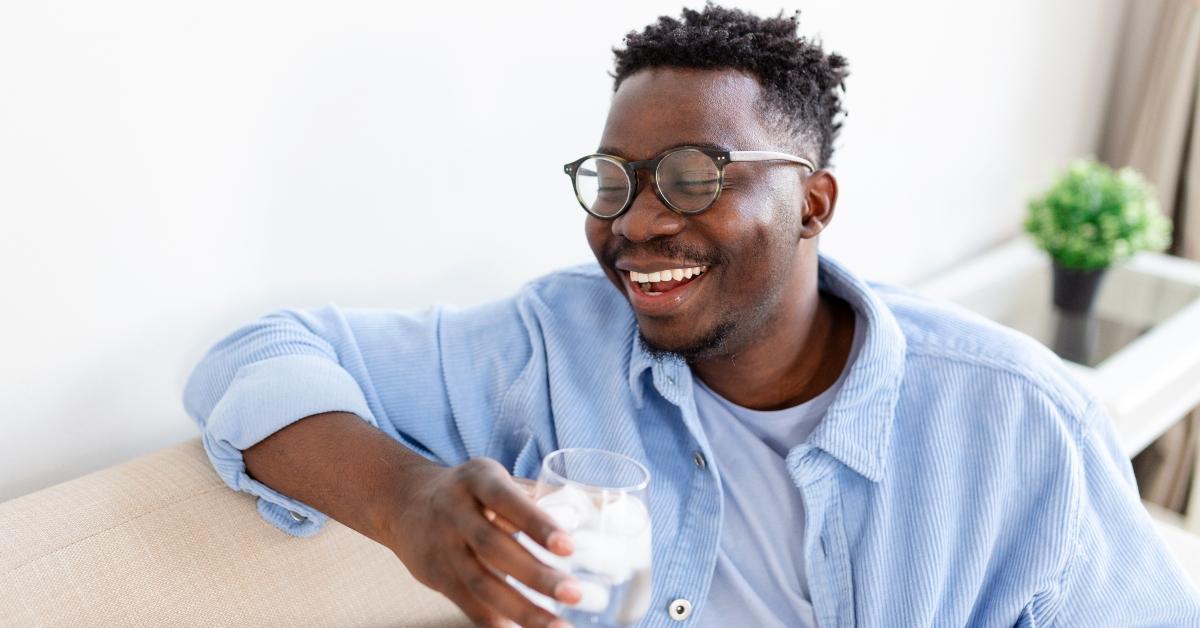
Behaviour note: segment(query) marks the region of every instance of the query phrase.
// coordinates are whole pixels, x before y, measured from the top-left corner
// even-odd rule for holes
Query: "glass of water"
[[[554,451],[543,460],[535,491],[535,500],[572,538],[575,550],[570,557],[558,557],[523,537],[522,542],[543,561],[574,576],[578,581],[583,598],[575,605],[565,605],[541,596],[541,604],[576,625],[620,626],[638,622],[647,611],[651,594],[651,526],[647,497],[650,474],[646,467],[627,456],[599,449],[572,448]]]

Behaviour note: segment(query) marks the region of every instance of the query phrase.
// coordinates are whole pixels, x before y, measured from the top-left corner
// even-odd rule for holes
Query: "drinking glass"
[[[543,561],[576,577],[582,594],[581,601],[573,605],[561,604],[543,596],[534,600],[576,625],[622,626],[636,622],[647,612],[651,594],[651,526],[647,498],[650,473],[642,464],[624,455],[599,449],[570,448],[553,451],[543,461],[535,489],[535,500],[572,538],[575,550],[570,557],[558,557],[524,537],[521,542]]]

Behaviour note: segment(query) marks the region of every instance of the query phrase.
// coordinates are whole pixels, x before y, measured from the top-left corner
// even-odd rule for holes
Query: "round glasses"
[[[577,200],[586,212],[598,218],[609,220],[617,218],[631,206],[639,187],[637,171],[643,169],[650,170],[656,195],[669,209],[684,215],[698,214],[710,208],[718,199],[722,190],[725,165],[731,162],[785,161],[800,164],[813,173],[816,169],[810,160],[784,153],[771,151],[727,151],[708,147],[686,146],[669,150],[652,159],[631,162],[609,154],[592,154],[565,165],[564,170],[571,179]]]

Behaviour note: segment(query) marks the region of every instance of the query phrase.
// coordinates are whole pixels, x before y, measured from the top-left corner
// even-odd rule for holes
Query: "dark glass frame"
[[[571,180],[576,199],[588,214],[603,220],[614,220],[627,211],[640,190],[640,181],[636,171],[645,169],[651,171],[652,187],[657,198],[672,211],[682,215],[696,215],[708,210],[719,198],[724,185],[724,171],[726,166],[732,162],[785,161],[802,165],[811,173],[817,170],[808,159],[785,153],[772,151],[731,151],[701,146],[681,146],[664,152],[651,160],[628,161],[618,156],[601,153],[590,154],[564,165],[564,171]],[[718,187],[715,195],[703,208],[695,210],[685,210],[678,207],[665,197],[659,185],[659,166],[665,158],[678,151],[700,151],[713,160],[718,172]],[[620,210],[610,215],[604,215],[593,212],[580,196],[576,174],[581,164],[590,159],[605,159],[621,167],[630,183],[627,196]]]

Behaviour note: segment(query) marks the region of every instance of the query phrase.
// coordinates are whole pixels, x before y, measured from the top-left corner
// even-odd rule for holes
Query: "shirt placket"
[[[803,446],[789,454],[789,466],[793,480],[801,494],[806,519],[805,542],[806,567],[811,601],[820,628],[850,628],[855,625],[853,601],[854,597],[848,542],[844,530],[837,478],[837,462],[820,450]]]
[[[676,537],[672,563],[663,566],[667,573],[664,579],[672,587],[658,603],[671,600],[659,608],[652,608],[645,624],[680,628],[695,624],[707,593],[715,566],[721,519],[721,489],[706,460],[711,456],[709,445],[697,418],[690,377],[682,368],[660,368],[653,369],[654,383],[665,399],[676,406],[684,423],[695,442],[695,448],[688,460],[680,466],[687,468],[689,492],[687,511],[682,518],[683,526]]]

